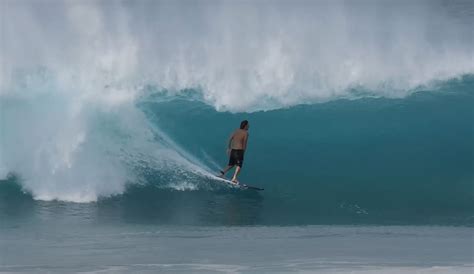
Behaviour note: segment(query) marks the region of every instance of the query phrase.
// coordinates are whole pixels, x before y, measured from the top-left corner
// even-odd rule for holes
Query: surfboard
[[[219,180],[224,182],[234,187],[236,187],[245,190],[247,189],[259,191],[263,191],[265,189],[263,188],[262,188],[245,184],[241,183],[236,184],[232,182],[232,181],[225,178],[217,177]]]

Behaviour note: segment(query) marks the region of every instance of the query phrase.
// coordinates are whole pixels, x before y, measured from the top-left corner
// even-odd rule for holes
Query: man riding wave
[[[231,181],[236,184],[238,184],[237,177],[240,172],[242,168],[244,157],[244,153],[247,147],[249,123],[246,119],[240,123],[240,128],[235,130],[230,137],[228,142],[227,153],[229,156],[229,162],[226,168],[220,171],[219,177],[224,177],[225,173],[235,166],[236,168],[233,177]]]

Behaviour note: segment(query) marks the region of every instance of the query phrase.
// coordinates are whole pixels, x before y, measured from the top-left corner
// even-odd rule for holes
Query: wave
[[[252,121],[251,143],[241,180],[264,187],[274,207],[286,212],[276,201],[294,211],[314,208],[314,201],[342,210],[372,214],[376,205],[392,212],[399,208],[423,210],[430,214],[461,212],[468,215],[472,192],[468,189],[473,179],[472,117],[474,61],[472,38],[473,7],[470,3],[421,1],[390,7],[382,3],[362,5],[346,2],[317,3],[297,2],[291,5],[283,2],[185,4],[180,2],[126,3],[70,3],[58,1],[48,5],[23,1],[2,4],[2,42],[0,74],[0,178],[15,174],[15,182],[34,199],[89,202],[129,193],[130,187],[157,188],[169,193],[198,193],[223,190],[212,176],[225,163],[224,144],[229,132],[244,118]]]
[[[296,1],[290,5],[284,1],[268,2],[197,2],[193,4],[181,2],[160,1],[136,3],[70,3],[54,0],[49,6],[32,1],[3,4],[2,53],[1,94],[32,96],[54,86],[78,100],[88,98],[108,106],[125,101],[133,101],[148,84],[177,95],[187,89],[199,89],[206,103],[222,111],[244,112],[287,107],[303,103],[323,102],[362,95],[401,98],[420,87],[474,72],[474,50],[472,46],[472,31],[474,4],[461,1],[418,1],[388,5],[384,2],[353,3],[345,1],[318,2]]]
[[[15,128],[5,131],[2,140],[2,159],[19,174],[11,182],[18,185],[12,197],[31,199],[84,202],[95,201],[106,208],[120,206],[134,222],[148,219],[176,222],[186,209],[198,214],[191,219],[201,224],[226,223],[229,207],[243,215],[230,223],[249,224],[387,223],[472,225],[472,191],[474,157],[472,115],[474,75],[443,83],[434,91],[419,91],[403,99],[367,98],[355,100],[340,100],[319,104],[301,105],[285,109],[247,113],[220,112],[195,98],[199,91],[188,91],[190,97],[170,98],[161,94],[141,97],[134,106],[126,111],[99,112],[89,121],[83,142],[70,152],[70,157],[61,158],[56,154],[48,154],[38,161],[21,161],[25,155],[36,155],[41,139],[35,138],[30,145],[19,147],[13,144],[22,137]],[[242,192],[228,187],[213,179],[212,175],[226,163],[225,144],[227,136],[244,118],[251,122],[249,147],[240,179],[244,182],[266,188],[264,193]],[[27,113],[17,105],[7,104],[18,112]],[[0,182],[3,192],[11,194],[12,190]],[[12,113],[7,121],[17,121]]]

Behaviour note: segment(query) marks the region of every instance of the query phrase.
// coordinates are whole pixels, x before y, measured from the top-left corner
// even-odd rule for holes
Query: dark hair
[[[247,126],[248,122],[247,120],[243,120],[240,124],[240,129],[243,129]]]

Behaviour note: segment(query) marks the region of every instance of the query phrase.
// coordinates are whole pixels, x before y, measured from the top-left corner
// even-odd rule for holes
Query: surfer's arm
[[[243,150],[246,150],[247,146],[248,134],[249,133],[245,134],[243,141]]]
[[[227,151],[228,153],[230,152],[233,138],[234,138],[235,132],[233,132],[229,138],[228,141]]]

